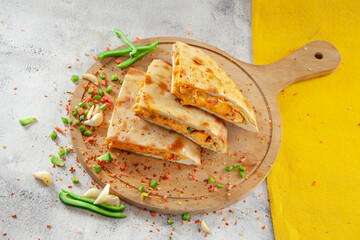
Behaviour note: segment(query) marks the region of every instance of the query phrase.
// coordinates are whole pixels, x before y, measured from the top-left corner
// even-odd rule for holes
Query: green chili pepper
[[[141,186],[137,189],[141,192],[145,191],[144,190],[144,186]]]
[[[19,121],[22,126],[25,126],[33,122],[34,122],[38,120],[34,117],[27,117],[29,118],[20,119]]]
[[[95,172],[98,173],[101,171],[101,167],[99,166],[95,166],[94,169]]]
[[[213,183],[214,181],[213,177],[209,177],[208,181],[209,183]]]
[[[225,168],[225,170],[230,172],[231,170],[232,172],[233,168],[232,166],[229,166]]]
[[[99,88],[98,91],[98,92],[100,96],[104,96],[104,94],[103,90]]]
[[[156,188],[158,186],[158,182],[154,180],[150,183],[150,185],[152,188]]]
[[[95,100],[100,100],[102,97],[99,95],[94,95],[93,98]]]
[[[62,160],[55,156],[52,156],[51,160],[51,164],[52,162],[53,164],[61,167],[64,166],[64,162]]]
[[[78,82],[79,80],[79,76],[77,75],[73,75],[71,79],[73,83],[74,82]]]
[[[194,129],[190,127],[187,127],[187,130],[190,132],[192,132]]]
[[[92,204],[97,205],[95,206],[101,207],[109,211],[114,212],[121,212],[124,210],[125,206],[126,205],[122,204],[118,207],[117,207],[103,203],[99,204],[94,204],[95,200],[93,199],[82,197],[78,195],[67,190],[62,189],[62,193],[63,192],[67,194],[74,199],[77,200]]]
[[[246,169],[247,168],[243,166],[239,166],[239,168],[241,171],[245,171]]]
[[[80,126],[79,128],[80,132],[84,132],[85,131],[85,127],[84,126]]]
[[[84,114],[80,116],[79,119],[81,121],[83,121],[85,119],[85,115]]]
[[[98,59],[100,60],[104,58],[109,57],[121,56],[129,54],[132,50],[128,48],[123,48],[125,49],[120,49],[105,51],[98,55]],[[135,46],[138,51],[150,50],[155,50],[157,45],[158,45],[159,41],[158,41],[149,45],[139,46]]]
[[[77,116],[77,112],[74,111],[72,114],[73,116]]]
[[[79,179],[78,179],[74,177],[72,180],[73,183],[79,183]]]
[[[112,161],[113,158],[110,153],[105,153],[105,154],[97,158],[96,159],[96,160],[103,161]]]
[[[143,194],[142,192],[140,196],[141,198],[142,199],[149,196],[149,194],[145,192],[143,192]]]
[[[88,105],[84,102],[81,102],[79,105],[80,107],[84,108]]]
[[[169,217],[167,221],[168,225],[171,225],[175,222],[170,218]]]
[[[114,32],[119,36],[126,46],[128,46],[129,49],[131,49],[130,56],[131,57],[135,57],[135,56],[137,53],[137,49],[133,43],[129,40],[127,38],[124,33],[119,30],[115,28],[114,27]]]
[[[223,188],[223,185],[219,184],[217,184],[217,188]]]
[[[108,105],[104,104],[99,108],[103,111],[107,110],[107,106]]]
[[[57,132],[54,130],[53,130],[50,136],[52,140],[55,140],[57,136]]]
[[[101,79],[105,79],[106,77],[107,76],[103,73],[100,73],[99,76]]]
[[[239,174],[242,178],[246,176],[245,175],[244,172],[240,171],[239,170]]]
[[[109,86],[108,87],[106,90],[107,93],[110,93],[112,88],[113,87]]]
[[[113,75],[111,79],[111,81],[117,81],[118,79],[118,75]]]
[[[131,66],[132,65],[140,59],[144,57],[144,56],[148,54],[153,50],[149,50],[141,52],[134,57],[130,58],[127,60],[123,62],[118,65],[118,68],[126,68]]]
[[[182,220],[188,220],[190,218],[190,214],[188,213],[184,213],[182,216]]]
[[[65,152],[67,156],[69,154],[71,153],[71,149],[67,147],[66,148]]]
[[[92,132],[88,130],[84,132],[84,135],[89,136],[93,133]]]
[[[60,145],[59,149],[58,154],[60,158],[65,155],[65,152],[64,147],[63,149]]]
[[[78,105],[74,108],[74,113],[75,111],[77,115],[78,113],[78,109],[81,107]]]
[[[92,94],[94,91],[94,89],[89,89],[87,92],[90,94]]]
[[[89,203],[73,199],[69,197],[69,195],[63,192],[60,192],[59,197],[62,202],[67,205],[86,209],[97,213],[106,216],[116,218],[126,218],[126,215],[123,214],[118,212],[112,212],[108,211]]]
[[[69,124],[75,123],[74,122],[74,120],[69,118],[68,120]]]
[[[122,79],[118,82],[121,84],[123,84],[124,80]]]
[[[84,113],[85,116],[88,114],[89,110],[85,110]]]
[[[70,121],[66,118],[62,117],[61,118],[62,122],[66,124],[67,123]]]
[[[96,104],[93,102],[89,102],[90,107],[91,106],[94,106]]]

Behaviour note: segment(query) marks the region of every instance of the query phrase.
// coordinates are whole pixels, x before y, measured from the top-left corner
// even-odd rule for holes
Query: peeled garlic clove
[[[45,171],[41,171],[33,173],[33,176],[38,179],[43,181],[47,186],[50,186],[52,183],[52,178],[50,173]]]
[[[92,106],[89,111],[86,117],[88,118],[86,119],[90,119],[94,110],[94,106]]]
[[[211,231],[208,227],[205,221],[203,219],[201,222],[201,227],[203,230],[205,232],[209,234],[211,234]]]
[[[113,195],[108,195],[108,197],[104,203],[108,204],[109,205],[116,206],[114,207],[119,207],[120,205],[120,200],[117,196]]]
[[[101,112],[96,114],[95,114],[92,118],[83,122],[83,124],[89,126],[93,126],[95,127],[101,125],[101,124],[103,121],[103,113]]]
[[[83,193],[83,197],[90,198],[97,198],[100,194],[100,190],[96,188],[91,188],[93,189],[89,189],[84,195]]]
[[[102,190],[100,194],[95,201],[94,204],[98,204],[103,203],[107,200],[108,196],[109,196],[110,184],[107,184],[103,190]]]
[[[82,74],[81,76],[85,79],[89,80],[95,84],[96,85],[100,84],[99,83],[99,80],[98,79],[95,75],[91,74]]]
[[[96,106],[93,112],[92,111],[92,116],[97,115],[95,114],[100,113],[100,105],[96,105]]]

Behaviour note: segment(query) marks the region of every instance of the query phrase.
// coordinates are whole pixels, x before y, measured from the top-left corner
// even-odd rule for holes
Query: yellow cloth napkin
[[[308,42],[315,40],[323,40],[331,42],[340,52],[342,60],[338,69],[330,75],[292,85],[277,96],[283,125],[282,145],[275,164],[267,179],[275,234],[276,239],[360,239],[360,0],[330,0],[326,1],[310,0],[293,1],[289,0],[253,0],[253,44],[255,64],[267,64],[281,59]]]

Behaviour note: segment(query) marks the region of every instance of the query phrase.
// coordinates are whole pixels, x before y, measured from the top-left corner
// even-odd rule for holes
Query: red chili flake
[[[11,214],[11,217],[16,218],[17,218],[17,215],[15,215]]]
[[[64,132],[62,129],[57,126],[54,127],[58,132],[63,134]]]
[[[166,194],[164,197],[163,195],[163,200],[166,200],[167,198]]]
[[[195,223],[196,224],[200,223],[200,220],[196,220]]]
[[[69,69],[73,68],[71,67],[73,66],[68,66]]]
[[[22,32],[26,31],[24,29],[20,29],[21,33]]]
[[[98,59],[98,57],[97,56],[93,56],[93,58],[96,62]]]
[[[255,165],[259,166],[260,164],[260,162],[258,160],[256,163],[255,161]]]
[[[213,191],[216,192],[217,192],[218,188],[217,190],[217,187],[214,187]]]
[[[187,32],[188,35],[192,34],[191,33],[191,29],[188,29]]]
[[[259,211],[255,210],[254,212],[257,213]]]
[[[75,170],[72,166],[69,170],[70,172],[74,172]]]
[[[166,173],[163,178],[164,179],[166,180],[171,178],[171,175]]]
[[[224,208],[221,212],[221,215],[223,215],[226,211]]]
[[[75,127],[76,127],[76,123],[73,123],[72,126]]]
[[[126,169],[126,163],[124,163],[124,164],[120,166],[120,170],[123,171],[127,170]]]
[[[2,236],[7,236],[7,233],[3,233]]]
[[[246,160],[246,156],[243,156],[240,160],[240,162],[244,162]]]
[[[71,187],[73,186],[68,186],[69,189],[73,188]]]
[[[124,61],[118,59],[114,61],[117,63],[115,64],[119,64],[123,62]]]
[[[228,226],[229,224],[230,223],[226,223],[224,224]]]
[[[195,180],[197,179],[197,175],[196,174],[192,174],[192,179]]]
[[[101,79],[101,83],[104,87],[106,85],[106,81],[102,80]]]
[[[262,226],[262,228],[264,231],[266,227],[264,226]]]
[[[152,217],[156,217],[156,213],[151,211],[150,213]]]
[[[88,137],[87,140],[89,142],[94,142],[95,140],[94,136],[90,136],[92,137]]]
[[[315,186],[316,185],[316,181],[313,181],[312,185]]]
[[[108,47],[105,48],[107,52],[108,51],[111,49]]]
[[[111,108],[111,104],[107,102],[106,105],[108,110],[109,109]]]
[[[51,225],[47,225],[47,228],[50,229],[51,227]]]
[[[140,38],[138,37],[136,37],[136,40],[140,40]]]

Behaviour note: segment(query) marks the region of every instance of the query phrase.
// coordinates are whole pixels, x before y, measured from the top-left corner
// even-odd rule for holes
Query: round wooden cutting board
[[[86,136],[82,135],[78,127],[71,127],[71,135],[78,158],[86,170],[96,182],[102,186],[110,182],[113,193],[119,196],[122,200],[138,207],[153,211],[170,214],[195,213],[202,213],[221,209],[235,203],[247,195],[264,180],[274,164],[280,146],[282,126],[277,103],[277,94],[287,86],[299,81],[309,79],[328,74],[335,70],[340,62],[341,57],[335,47],[329,43],[321,41],[311,42],[281,61],[267,65],[251,65],[240,61],[219,49],[204,43],[187,39],[171,37],[161,37],[135,41],[134,45],[144,45],[159,40],[158,48],[132,66],[146,72],[148,66],[153,59],[161,59],[171,63],[171,54],[173,42],[181,41],[201,49],[216,61],[236,83],[243,95],[255,110],[259,128],[259,133],[249,132],[228,123],[228,154],[217,153],[202,149],[202,166],[189,166],[142,156],[136,154],[108,148],[104,142],[107,134],[108,123],[112,115],[113,103],[110,109],[105,111],[104,123],[93,132],[96,141],[89,143]],[[122,85],[118,82],[111,82],[111,76],[118,73],[119,79],[123,79],[128,69],[122,70],[118,68],[115,59],[125,60],[127,56],[119,58],[106,58],[95,63],[87,72],[97,75],[101,72],[106,74],[105,85],[99,85],[104,91],[109,85],[113,87],[111,93],[106,93],[114,102]],[[92,83],[86,80],[81,80],[74,93],[70,108],[71,114],[80,101],[88,97],[87,89]],[[95,158],[109,151],[114,157],[114,161],[104,164],[101,173],[95,173],[93,167],[97,165]],[[246,166],[245,178],[240,177],[237,169],[227,173],[225,167],[236,164]],[[146,192],[150,193],[149,197],[142,200],[138,190],[139,186],[144,186]],[[149,185],[152,180],[156,180],[159,184],[157,189],[152,189]],[[216,181],[212,183],[207,182],[209,177],[213,177]],[[162,178],[166,174],[170,174],[171,178],[166,180]],[[218,184],[222,184],[224,188],[214,188]]]

